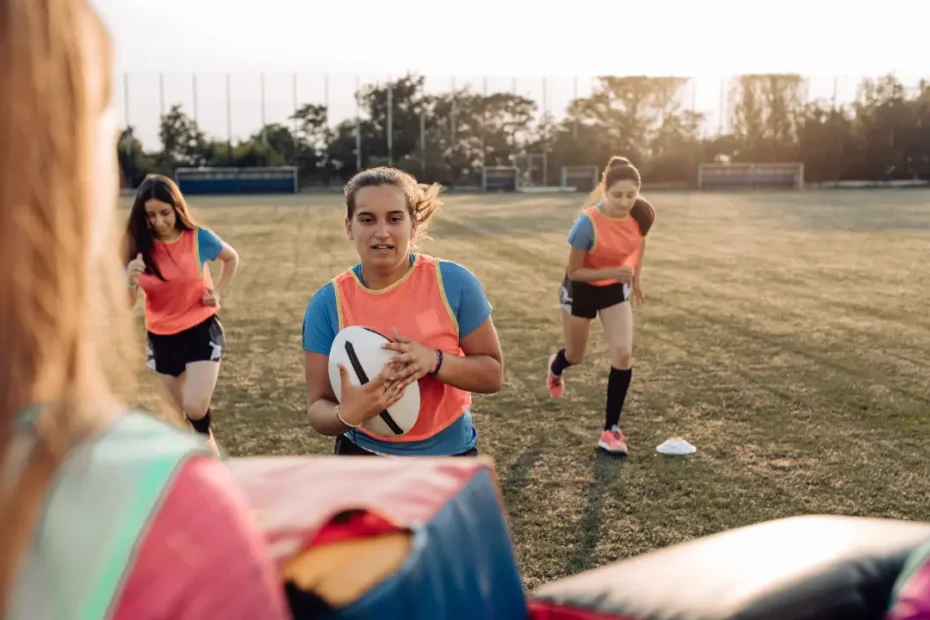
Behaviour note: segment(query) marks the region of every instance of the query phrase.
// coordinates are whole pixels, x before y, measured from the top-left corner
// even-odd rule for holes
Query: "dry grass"
[[[923,443],[930,434],[930,315],[930,192],[833,192],[728,194],[692,193],[651,194],[659,215],[646,256],[646,305],[637,310],[636,368],[623,426],[632,446],[626,462],[597,455],[594,448],[602,417],[608,361],[599,326],[594,329],[587,362],[568,371],[566,398],[550,401],[544,387],[544,361],[560,344],[557,293],[567,252],[565,239],[582,195],[450,196],[424,251],[465,264],[481,278],[492,301],[505,355],[506,385],[498,395],[474,397],[481,452],[496,458],[527,587],[652,549],[736,526],[800,513],[832,513],[930,520],[930,466]],[[230,344],[215,401],[218,437],[232,455],[331,453],[332,441],[316,435],[306,424],[300,329],[306,301],[321,284],[356,261],[344,234],[338,195],[261,198],[192,199],[201,220],[238,248],[243,259],[240,276],[225,301],[223,319]],[[688,460],[669,460],[655,454],[655,445],[672,435],[683,435],[699,448]]]

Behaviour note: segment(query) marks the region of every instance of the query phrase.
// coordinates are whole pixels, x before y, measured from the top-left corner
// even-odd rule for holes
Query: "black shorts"
[[[335,440],[334,451],[334,455],[351,456],[380,456],[359,446],[343,435],[339,435]],[[474,447],[466,452],[452,456],[461,457],[476,457],[479,453],[478,448]]]
[[[185,372],[187,363],[202,361],[219,361],[225,348],[224,328],[215,314],[199,324],[175,334],[161,335],[147,332],[147,366],[159,373],[177,377]]]
[[[629,300],[631,288],[629,284],[618,283],[596,286],[586,282],[572,281],[566,276],[560,289],[560,306],[573,316],[589,319],[594,319],[599,311],[605,308],[625,302]]]

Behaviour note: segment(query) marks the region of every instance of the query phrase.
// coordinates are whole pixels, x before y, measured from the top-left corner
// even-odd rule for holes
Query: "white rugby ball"
[[[374,330],[360,326],[349,326],[337,333],[329,354],[328,369],[331,386],[336,397],[341,403],[341,379],[339,369],[340,364],[344,365],[349,372],[350,382],[354,385],[361,385],[376,377],[388,361],[399,353],[381,348],[383,344],[391,340]],[[418,381],[406,387],[402,398],[384,411],[361,424],[365,429],[384,437],[397,437],[405,435],[417,422],[420,405],[420,394]]]

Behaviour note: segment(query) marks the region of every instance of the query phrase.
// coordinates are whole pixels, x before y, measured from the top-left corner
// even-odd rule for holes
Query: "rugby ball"
[[[362,326],[349,326],[338,332],[331,347],[328,362],[328,369],[331,385],[337,400],[341,402],[341,381],[339,365],[344,365],[349,373],[350,382],[354,385],[361,385],[367,383],[376,376],[390,359],[399,353],[381,348],[390,339],[376,331]],[[406,387],[402,398],[386,410],[364,422],[361,427],[383,437],[399,437],[405,435],[417,422],[420,405],[420,394],[418,381]]]

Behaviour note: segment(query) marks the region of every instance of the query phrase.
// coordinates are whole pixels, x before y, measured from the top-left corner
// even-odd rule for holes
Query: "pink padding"
[[[370,459],[328,456],[324,457],[256,457],[230,459],[227,463],[249,499],[270,549],[273,560],[282,568],[294,555],[305,549],[320,529],[336,515],[346,510],[366,510],[399,527],[426,522],[478,472],[489,466],[483,459]]]

